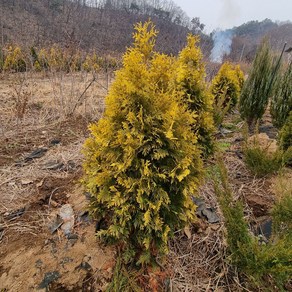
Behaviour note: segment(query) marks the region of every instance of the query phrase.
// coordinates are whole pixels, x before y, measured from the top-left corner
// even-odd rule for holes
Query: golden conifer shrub
[[[59,45],[55,44],[48,50],[45,50],[45,58],[49,67],[51,71],[56,71],[56,72],[60,71],[64,71],[66,67],[67,61],[65,57],[64,53],[62,49]]]
[[[66,55],[68,55],[66,59],[66,68],[65,68],[67,72],[77,72],[81,70],[82,68],[82,54],[80,50],[74,50],[72,53],[72,51],[67,53]]]
[[[22,72],[26,71],[27,63],[25,59],[25,56],[23,52],[19,46],[9,46],[7,50],[6,56],[3,65],[3,70],[5,71],[18,72]]]
[[[82,65],[83,70],[84,70],[88,72],[94,71],[92,72],[97,72],[99,71],[101,66],[100,65],[100,59],[95,52],[92,52],[87,54],[85,59]]]
[[[211,86],[211,93],[213,94],[215,101],[215,107],[219,107],[218,111],[222,112],[227,111],[236,105],[238,101],[243,85],[244,81],[244,75],[239,66],[239,65],[236,66],[228,62],[227,62],[222,65],[217,74],[212,81]],[[220,124],[220,119],[217,123],[217,119],[215,115],[215,120],[216,124]]]
[[[204,154],[209,156],[213,151],[213,138],[212,136],[214,132],[213,109],[213,96],[208,91],[205,79],[206,75],[202,52],[198,46],[199,38],[198,36],[188,35],[186,47],[179,53],[178,62],[177,60],[176,80],[175,85],[177,90],[179,90],[183,96],[183,99],[189,109],[198,117],[193,127],[194,131],[198,134],[198,139]]]
[[[49,61],[48,53],[46,49],[43,48],[38,51],[38,62],[41,68],[41,70],[47,70],[49,67],[49,63],[48,59]]]
[[[123,58],[123,67],[117,71],[115,79],[106,98],[106,108],[103,118],[96,123],[90,125],[91,136],[85,142],[83,151],[85,156],[83,181],[87,191],[92,194],[91,213],[98,219],[104,219],[107,224],[97,232],[97,236],[109,242],[117,242],[123,251],[124,261],[129,262],[135,262],[139,264],[147,264],[158,255],[167,253],[167,240],[175,230],[184,226],[195,219],[195,207],[189,195],[195,193],[201,178],[202,163],[196,137],[190,126],[195,120],[194,114],[187,110],[181,103],[181,96],[175,91],[170,89],[169,82],[173,73],[174,63],[172,58],[153,52],[157,32],[151,22],[137,24],[135,28],[134,43],[132,47],[128,49]]]

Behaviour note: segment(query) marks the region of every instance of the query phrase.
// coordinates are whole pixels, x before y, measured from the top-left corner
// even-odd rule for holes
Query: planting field
[[[0,4],[0,286],[0,292],[50,291],[135,292],[237,292],[292,291],[292,28],[291,15],[282,14],[290,9],[273,9],[256,1],[248,4],[249,15],[238,1],[218,1],[211,6],[191,1],[184,4],[177,0],[25,0],[2,0]],[[243,14],[251,21],[240,24]]]
[[[99,119],[104,109],[104,96],[106,95],[109,78],[102,75],[94,77],[84,73],[46,75],[41,73],[37,74],[18,74],[1,76],[0,99],[0,281],[0,291],[80,291],[104,291],[112,276],[116,258],[115,249],[102,245],[95,237],[96,222],[88,216],[87,207],[89,202],[88,195],[83,191],[79,181],[82,174],[82,158],[81,149],[85,139],[88,135],[88,123]],[[161,288],[170,291],[240,291],[245,280],[239,277],[238,273],[226,260],[226,243],[223,219],[214,190],[212,181],[216,172],[216,162],[211,159],[206,166],[206,180],[200,187],[197,213],[199,218],[193,225],[177,232],[174,239],[170,241],[170,251],[166,261],[161,262],[161,271],[140,275],[140,282],[155,283]],[[247,168],[244,163],[242,150],[243,140],[242,130],[243,124],[236,109],[224,119],[223,127],[216,134],[217,146],[227,167],[229,182],[235,198],[243,201],[245,218],[249,221],[251,231],[258,237],[260,226],[268,226],[270,221],[270,211],[276,199],[285,192],[291,192],[292,171],[287,169],[278,175],[256,178]],[[267,114],[260,126],[260,142],[265,148],[268,144],[272,152],[275,145],[275,130],[272,126],[270,118]],[[70,234],[66,236],[62,227],[66,221],[58,223],[60,211],[67,203],[72,207],[74,221],[71,227]],[[262,241],[269,240],[269,227],[264,227]]]

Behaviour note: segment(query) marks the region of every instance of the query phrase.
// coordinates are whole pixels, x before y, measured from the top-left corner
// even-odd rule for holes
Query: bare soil
[[[104,291],[111,278],[115,260],[115,250],[104,246],[95,237],[95,222],[87,216],[86,210],[88,201],[79,182],[82,175],[82,146],[88,134],[88,122],[97,120],[102,115],[104,104],[103,98],[106,93],[107,79],[101,75],[79,103],[80,95],[91,80],[91,76],[75,75],[58,75],[48,76],[40,74],[27,76],[23,75],[2,76],[0,90],[0,286],[0,291]],[[175,237],[170,243],[170,252],[166,262],[162,263],[168,274],[168,281],[163,284],[173,291],[242,291],[242,280],[236,272],[226,264],[226,246],[223,218],[214,193],[211,178],[207,178],[199,193],[206,203],[220,217],[220,222],[211,225],[203,217],[187,230],[178,231]],[[269,215],[275,199],[275,188],[274,177],[256,178],[248,171],[242,159],[242,147],[241,123],[231,122],[237,127],[231,134],[218,136],[219,143],[224,144],[224,159],[229,172],[229,179],[235,197],[244,203],[246,218],[253,226]],[[71,235],[68,239],[60,228],[53,233],[49,229],[63,204],[70,204],[74,211],[75,224]],[[40,150],[40,156],[29,158],[35,150]],[[76,110],[68,115],[77,102]]]
[[[87,215],[86,210],[88,201],[81,188],[79,181],[82,174],[81,166],[82,160],[81,150],[83,142],[88,134],[87,126],[90,119],[90,113],[82,111],[79,106],[77,112],[70,117],[64,117],[57,103],[53,104],[55,81],[43,76],[10,76],[1,81],[0,94],[1,105],[0,170],[0,286],[0,291],[103,291],[112,275],[112,269],[115,263],[113,250],[98,243],[95,236],[95,224]],[[71,235],[68,239],[59,228],[52,234],[49,229],[63,204],[70,204],[74,210],[75,224]],[[25,91],[32,92],[36,86],[38,90],[38,98],[29,93],[24,116],[20,119],[15,109],[17,104],[15,89],[22,86],[21,83],[27,83],[29,88]],[[46,149],[40,158],[26,159],[30,154],[37,149]],[[70,87],[72,83],[72,76],[63,76],[64,87]],[[77,78],[79,83],[73,85],[77,88],[82,88],[84,81],[80,76],[74,76],[74,83]],[[94,104],[99,107],[100,98]],[[102,113],[102,106],[98,112]],[[103,92],[99,87],[98,92]],[[47,111],[51,106],[51,112]],[[98,81],[104,83],[103,79]]]

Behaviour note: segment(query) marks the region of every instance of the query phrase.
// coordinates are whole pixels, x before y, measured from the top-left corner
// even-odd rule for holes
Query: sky
[[[227,28],[231,28],[252,20],[256,20],[261,21],[268,18],[274,21],[292,21],[292,0],[172,0],[185,11],[190,18],[199,17],[201,22],[206,25],[205,31],[210,32],[215,29],[220,28],[226,29]]]

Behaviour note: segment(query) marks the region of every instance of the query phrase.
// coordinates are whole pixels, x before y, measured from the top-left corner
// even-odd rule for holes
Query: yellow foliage
[[[39,61],[35,61],[34,65],[34,69],[38,72],[39,72],[43,69],[42,68],[40,64]]]
[[[173,88],[176,63],[175,59],[162,54],[153,52],[157,33],[151,22],[137,24],[133,47],[129,48],[123,57],[123,67],[116,72],[116,78],[112,85],[106,98],[106,108],[103,118],[90,126],[91,135],[85,142],[83,151],[85,156],[84,171],[85,171],[84,182],[86,188],[92,195],[92,202],[91,206],[92,214],[100,218],[106,218],[109,224],[107,228],[100,230],[97,234],[102,238],[112,241],[123,243],[127,250],[135,254],[135,260],[141,264],[151,260],[150,255],[155,256],[167,252],[167,242],[169,237],[175,229],[195,220],[195,207],[189,194],[195,194],[202,174],[202,163],[197,143],[197,137],[191,126],[196,123],[196,115],[189,111],[183,101],[180,91]]]
[[[205,76],[206,76],[202,53],[198,45],[199,40],[200,40],[198,36],[188,35],[186,47],[180,52],[176,66],[176,77],[175,86],[182,96],[184,101],[189,109],[197,116],[196,122],[193,125],[193,129],[198,135],[198,141],[202,148],[205,155],[210,155],[213,151],[213,140],[214,126],[212,110],[213,112],[213,97],[208,91]]]
[[[60,71],[65,67],[65,61],[63,55],[63,53],[60,47],[56,45],[52,46],[47,53],[46,57],[48,64],[48,65],[51,70]]]
[[[100,61],[98,57],[94,51],[92,54],[87,54],[85,59],[82,65],[83,69],[84,70],[88,72],[92,71],[96,72],[100,70]]]
[[[211,91],[214,97],[216,103],[224,95],[224,102],[223,106],[226,106],[229,102],[231,107],[236,105],[240,95],[244,81],[244,75],[241,70],[239,65],[235,66],[228,62],[227,62],[222,65],[217,74],[212,81],[211,87]]]
[[[20,72],[25,71],[26,69],[26,63],[24,55],[20,47],[16,46],[9,46],[7,50],[7,52],[5,60],[3,66],[3,70],[7,71]]]

